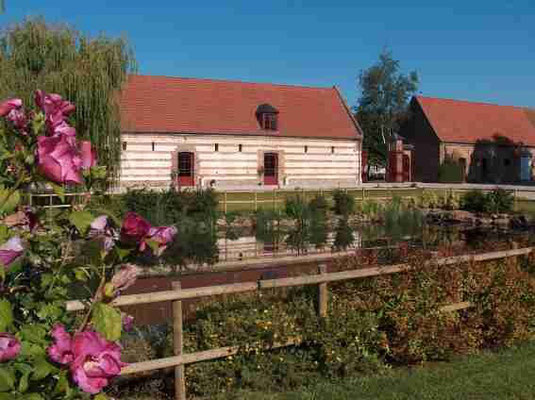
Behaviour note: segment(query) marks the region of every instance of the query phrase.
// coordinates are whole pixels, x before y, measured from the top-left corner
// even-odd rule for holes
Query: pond
[[[378,248],[405,246],[426,249],[438,249],[444,247],[471,250],[482,248],[489,241],[509,241],[515,238],[529,240],[529,232],[509,229],[501,229],[489,227],[472,227],[457,225],[436,225],[426,223],[423,218],[414,217],[400,220],[386,220],[379,223],[352,223],[347,219],[342,218],[323,224],[311,224],[306,233],[300,232],[299,228],[272,221],[260,221],[262,225],[247,229],[220,230],[217,236],[218,262],[222,263],[248,259],[277,257],[342,251],[355,249]]]

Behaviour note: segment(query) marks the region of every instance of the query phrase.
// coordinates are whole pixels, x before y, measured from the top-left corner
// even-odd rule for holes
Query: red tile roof
[[[507,138],[516,143],[522,143],[529,146],[535,146],[535,110],[527,108],[511,106],[504,106],[492,104],[417,96],[415,98],[421,107],[433,129],[441,141],[447,142],[473,143],[479,140],[491,140],[498,136]]]
[[[216,80],[133,75],[128,80],[121,94],[120,105],[122,131],[127,132],[153,132],[262,135],[266,134],[292,137],[359,138],[361,131],[340,94],[336,88],[318,88],[283,85]],[[278,132],[269,132],[261,129],[255,115],[257,107],[263,103],[268,103],[279,110]]]

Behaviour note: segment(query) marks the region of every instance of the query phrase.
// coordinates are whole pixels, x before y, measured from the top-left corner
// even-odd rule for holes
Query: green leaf
[[[46,338],[47,330],[42,325],[38,324],[28,324],[21,327],[20,331],[20,335],[22,340],[37,344],[47,344],[48,342]]]
[[[65,202],[65,191],[64,187],[59,185],[52,182],[49,182],[49,183],[53,190],[56,195],[60,198],[62,202]]]
[[[94,400],[109,400],[109,397],[102,393],[97,394],[94,398]]]
[[[13,400],[13,398],[11,394],[7,393],[0,393],[0,400]]]
[[[20,201],[20,193],[17,191],[12,192],[8,189],[6,189],[2,186],[0,186],[0,214],[9,214],[15,211]]]
[[[68,397],[68,396],[71,391],[69,380],[67,376],[67,371],[63,370],[61,371],[60,371],[57,383],[55,387],[55,391],[61,393],[65,393],[67,396],[64,397]]]
[[[148,246],[150,247],[153,252],[153,253],[157,254],[159,249],[159,244],[157,241],[151,240],[150,239],[145,241]]]
[[[81,234],[85,234],[89,227],[92,222],[93,222],[95,218],[90,212],[84,211],[78,211],[70,214],[69,220],[78,230]]]
[[[15,376],[14,371],[10,368],[6,367],[2,367],[1,369],[0,367],[0,392],[6,392],[11,390],[14,389],[15,380]]]
[[[30,393],[32,394],[27,394],[22,397],[21,400],[43,400],[43,398],[40,394],[36,393]]]
[[[33,381],[44,379],[45,377],[54,372],[58,369],[51,364],[45,359],[43,358],[38,358],[34,360],[34,372],[31,379]]]
[[[131,253],[131,249],[127,249],[121,248],[116,246],[115,249],[119,258],[121,261],[125,258]]]
[[[19,381],[18,390],[22,393],[26,392],[28,390],[29,384],[29,376],[31,372],[32,371],[28,371],[24,373],[23,374]]]
[[[10,302],[5,299],[1,299],[3,300],[0,300],[0,332],[5,332],[12,325],[13,321],[13,315],[12,308]]]
[[[75,268],[74,271],[75,278],[77,281],[86,282],[90,276],[89,272],[84,268]]]
[[[102,334],[107,340],[114,341],[120,339],[122,330],[122,319],[120,311],[107,304],[99,302],[94,305],[92,316],[92,322],[96,330]]]

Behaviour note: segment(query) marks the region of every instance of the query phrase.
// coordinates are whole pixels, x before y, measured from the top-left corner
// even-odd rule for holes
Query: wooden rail
[[[179,400],[186,400],[184,365],[227,357],[238,353],[244,346],[230,346],[187,354],[183,354],[183,335],[182,300],[227,294],[251,292],[273,288],[318,285],[318,313],[320,317],[326,317],[328,309],[328,282],[341,281],[409,271],[411,267],[407,264],[401,264],[338,272],[327,273],[325,264],[319,264],[318,274],[313,275],[248,282],[188,289],[182,289],[179,282],[173,282],[173,290],[121,296],[112,302],[115,306],[126,306],[168,301],[173,302],[173,332],[174,356],[165,358],[134,363],[122,368],[121,375],[125,375],[170,368],[175,368],[175,398]],[[444,266],[460,263],[488,261],[530,254],[533,248],[523,248],[481,254],[467,255],[448,257],[429,262]],[[473,305],[467,301],[440,307],[440,312],[453,312],[469,308]],[[264,346],[266,350],[297,345],[301,343],[301,338],[292,338],[287,341]],[[67,311],[81,311],[88,305],[81,301],[68,301],[67,306]]]

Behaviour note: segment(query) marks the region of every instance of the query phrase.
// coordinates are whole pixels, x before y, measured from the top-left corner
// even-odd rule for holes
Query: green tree
[[[369,68],[360,72],[358,82],[361,93],[356,110],[356,116],[364,132],[364,148],[369,154],[369,165],[386,165],[387,144],[393,134],[399,127],[400,122],[406,114],[408,102],[411,96],[417,91],[419,82],[417,73],[413,71],[406,75],[400,72],[400,64],[398,60],[393,59],[391,51],[383,50],[379,56],[379,60]]]
[[[59,94],[77,105],[72,122],[81,138],[90,139],[97,148],[99,156],[99,164],[107,166],[112,176],[116,174],[120,159],[120,125],[117,101],[117,93],[131,71],[135,71],[136,65],[130,46],[124,38],[109,38],[102,35],[95,38],[91,38],[68,26],[48,24],[43,18],[25,20],[0,33],[0,98],[19,97],[27,104],[33,103],[33,93],[38,89]]]

